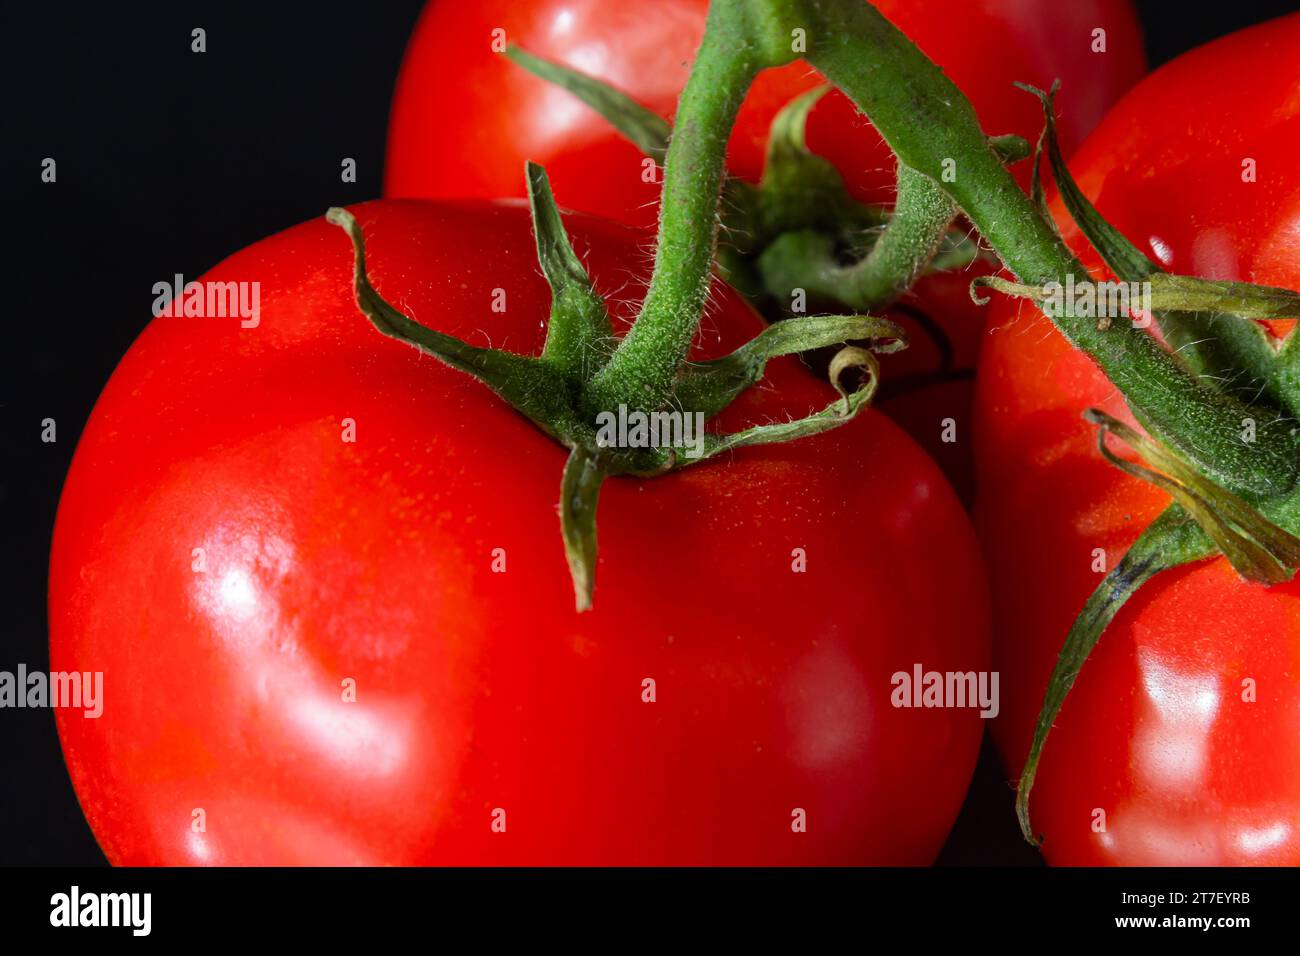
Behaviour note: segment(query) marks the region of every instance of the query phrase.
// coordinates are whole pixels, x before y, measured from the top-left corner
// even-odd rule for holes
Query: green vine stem
[[[753,300],[771,296],[784,301],[796,288],[864,312],[886,306],[908,289],[923,272],[965,268],[979,256],[978,244],[952,226],[958,209],[949,197],[931,180],[900,166],[895,205],[889,208],[861,203],[850,195],[836,166],[807,148],[805,129],[810,112],[831,87],[822,84],[794,98],[780,110],[771,123],[762,177],[757,185],[729,177],[724,180],[721,221],[724,237],[717,249],[719,267],[729,283]],[[624,93],[602,80],[512,46],[505,54],[514,64],[569,92],[593,109],[647,156],[662,167],[672,130],[668,123]],[[1015,163],[1031,155],[1031,145],[1017,134],[992,137],[990,143],[1004,163]],[[844,265],[843,255],[865,239],[867,252],[852,265]]]
[[[823,298],[838,300],[855,309],[870,310],[885,307],[909,289],[932,262],[957,214],[956,205],[932,180],[901,164],[897,172],[897,197],[892,217],[869,253],[858,262],[848,266],[839,265],[831,236],[815,231],[788,232],[776,239],[759,257],[758,266],[767,289],[787,294],[796,287]]]
[[[770,62],[760,59],[747,4],[723,3],[710,6],[704,40],[679,103],[676,131],[667,152],[655,261],[651,281],[637,320],[587,390],[588,408],[594,413],[621,405],[649,412],[661,408],[670,397],[679,369],[687,356],[707,299],[717,241],[719,199],[724,173],[726,147],[739,106],[758,71]]]
[[[1148,304],[1171,349],[1196,373],[1205,377],[1222,390],[1230,386],[1236,393],[1261,395],[1284,407],[1286,398],[1271,374],[1277,356],[1269,336],[1258,323],[1240,318],[1266,318],[1300,313],[1300,296],[1293,292],[1239,283],[1221,283],[1167,274],[1097,212],[1075,182],[1062,155],[1056,134],[1054,100],[1058,85],[1046,92],[1024,84],[1016,85],[1039,98],[1043,108],[1044,126],[1039,148],[1045,144],[1049,163],[1060,197],[1075,222],[1112,272],[1124,282],[1151,281],[1153,294],[1157,283],[1165,284],[1164,294],[1175,293],[1175,300],[1164,305]],[[1041,179],[1035,175],[1035,195],[1041,195]]]

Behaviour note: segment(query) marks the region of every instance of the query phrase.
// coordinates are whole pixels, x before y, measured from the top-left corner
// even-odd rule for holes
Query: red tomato
[[[1029,809],[1048,861],[1060,864],[1299,864],[1300,852],[1300,586],[1248,585],[1220,558],[1162,574],[1146,585],[1112,623],[1084,667],[1049,736]],[[995,576],[996,660],[1003,677],[1005,706],[994,730],[1009,768],[1019,771],[1051,669],[1068,628],[1101,578],[1093,571],[1094,549],[1102,549],[1109,569],[1169,500],[1166,495],[1108,465],[1097,452],[1095,429],[1079,418],[1092,405],[1133,423],[1114,387],[1032,307],[1002,303],[982,355],[976,406],[980,529]],[[1140,249],[1171,271],[1300,289],[1300,103],[1277,64],[1300,62],[1300,16],[1292,16],[1227,37],[1187,54],[1149,77],[1121,102],[1077,153],[1071,167],[1083,191]],[[1243,182],[1244,160],[1257,160],[1258,181]],[[1067,225],[1066,238],[1082,253],[1078,231]]]
[[[528,159],[546,166],[560,205],[632,223],[653,225],[659,188],[642,180],[642,155],[604,120],[570,94],[536,78],[493,52],[494,30],[502,30],[506,41],[605,80],[670,121],[703,32],[708,0],[656,0],[652,12],[640,5],[599,0],[436,0],[427,6],[408,48],[393,102],[386,168],[385,194],[400,197],[524,197],[523,165]],[[1076,144],[1145,70],[1140,30],[1129,0],[964,0],[877,0],[875,5],[941,66],[973,102],[987,131],[1036,138],[1043,124],[1036,99],[1013,88],[1015,80],[1046,86],[1063,79],[1061,131],[1067,149]],[[892,194],[894,161],[887,147],[847,98],[835,90],[816,105],[808,122],[809,147],[836,163],[854,194],[867,201],[888,201]],[[787,102],[824,81],[804,62],[761,73],[742,108],[729,148],[729,170],[754,182],[761,174],[770,122]],[[1094,29],[1106,30],[1106,53],[1092,53]]]
[[[105,672],[105,711],[98,721],[61,710],[58,726],[80,804],[114,864],[676,864],[927,863],[938,851],[963,799],[983,727],[974,709],[895,709],[890,702],[894,672],[987,669],[986,601],[977,541],[933,463],[887,418],[869,410],[843,429],[791,445],[752,450],[655,480],[610,479],[602,495],[596,610],[576,615],[555,510],[565,452],[477,383],[377,333],[353,304],[349,241],[322,218],[268,238],[216,266],[204,281],[261,282],[260,324],[245,330],[233,319],[157,318],[116,369],[81,439],[59,508],[51,568],[52,668]],[[452,334],[524,352],[540,349],[550,296],[536,263],[527,211],[515,205],[386,202],[356,207],[370,240],[370,271],[381,293],[421,321]],[[605,296],[616,302],[645,277],[636,237],[620,227],[571,216],[575,244]],[[827,404],[828,390],[787,358],[723,417],[730,428]],[[756,333],[761,321],[720,286],[695,357],[719,355]],[[508,309],[491,311],[498,288]]]
[[[643,179],[642,155],[598,115],[565,91],[541,81],[493,52],[494,30],[505,30],[505,40],[609,82],[669,120],[703,32],[707,0],[656,0],[651,13],[642,4],[587,0],[436,0],[427,7],[409,45],[394,97],[387,154],[385,194],[397,197],[524,197],[524,161],[532,160],[546,166],[561,206],[648,226],[655,222],[660,185]],[[1045,87],[1062,78],[1060,131],[1067,154],[1146,69],[1138,20],[1129,0],[877,0],[875,5],[932,57],[970,98],[989,134],[1017,133],[1034,142],[1043,126],[1037,99],[1012,87],[1017,80]],[[903,312],[889,316],[909,329],[913,348],[886,363],[885,392],[908,389],[881,404],[937,459],[963,496],[970,495],[970,377],[978,352],[984,316],[968,299],[969,274],[921,281],[912,300],[952,342],[952,367],[939,375],[938,351],[925,345],[926,332]],[[894,159],[877,133],[846,97],[834,90],[817,104],[808,122],[809,148],[836,163],[853,194],[864,201],[889,202],[893,193]],[[824,81],[808,65],[798,63],[761,73],[742,107],[729,148],[728,168],[743,180],[759,180],[771,122],[786,102]],[[1093,52],[1097,29],[1105,30],[1105,53]],[[1030,164],[1021,162],[1015,172],[1027,184]],[[931,386],[917,388],[916,375],[927,376]]]

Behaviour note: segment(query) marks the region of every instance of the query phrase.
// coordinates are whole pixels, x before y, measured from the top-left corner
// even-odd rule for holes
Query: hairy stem
[[[747,2],[715,2],[709,10],[706,33],[679,104],[667,155],[654,272],[636,323],[587,389],[587,406],[593,412],[626,404],[630,409],[655,410],[669,400],[679,369],[685,360],[706,304],[717,240],[719,195],[723,181],[726,147],[737,111],[754,77],[766,63],[753,39],[761,11]]]
[[[885,307],[910,288],[930,264],[947,235],[957,211],[954,202],[930,179],[901,164],[898,169],[897,198],[891,218],[869,253],[857,263],[847,266],[838,263],[831,238],[813,231],[789,232],[778,238],[761,256],[758,264],[768,291],[785,296],[798,287],[818,297],[838,300],[852,308],[866,311]]]

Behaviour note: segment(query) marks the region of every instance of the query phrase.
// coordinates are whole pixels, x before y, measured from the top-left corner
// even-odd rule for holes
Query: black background
[[[0,90],[4,90],[0,167],[4,241],[0,397],[0,521],[5,625],[0,647],[0,669],[48,666],[45,595],[48,548],[59,492],[80,431],[113,367],[149,319],[153,282],[178,272],[193,278],[245,245],[339,205],[379,196],[388,103],[405,43],[422,4],[416,0],[362,3],[336,8],[320,3],[19,4],[6,0],[0,24]],[[68,783],[50,711],[7,710],[0,715],[0,865],[104,863]],[[1036,863],[1038,856],[1019,839],[1011,811],[1011,793],[988,753],[941,863]],[[1139,0],[1153,66],[1214,37],[1300,7],[1298,0],[1198,4],[1172,0]],[[358,182],[342,185],[339,174],[343,156],[357,159]],[[190,53],[190,30],[201,25],[207,32],[207,53]],[[42,158],[57,158],[57,184],[40,182]],[[40,442],[43,418],[57,420],[58,442]]]

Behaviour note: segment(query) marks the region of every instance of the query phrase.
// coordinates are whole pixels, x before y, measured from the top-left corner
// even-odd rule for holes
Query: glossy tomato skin
[[[121,362],[82,436],[59,508],[51,568],[51,655],[54,669],[104,671],[106,704],[98,721],[60,710],[59,729],[75,789],[100,843],[113,864],[683,864],[928,863],[937,852],[961,803],[983,728],[975,710],[891,708],[892,675],[917,663],[938,671],[988,668],[985,585],[975,536],[935,466],[885,417],[870,411],[837,432],[780,448],[748,450],[659,480],[608,480],[599,507],[600,562],[594,612],[575,614],[555,510],[565,453],[478,384],[376,332],[353,305],[347,237],[321,219],[269,237],[218,265],[204,279],[262,282],[260,324],[249,330],[228,319],[156,318]],[[516,205],[378,201],[355,208],[369,238],[370,272],[381,292],[422,322],[469,339],[528,353],[540,347],[550,296],[537,269],[526,210]],[[625,314],[646,268],[633,236],[621,227],[575,216],[567,222],[600,290]],[[774,362],[768,382],[725,413],[729,428],[827,404],[827,390],[790,359]],[[720,355],[757,331],[758,317],[720,286],[696,356]],[[507,311],[493,313],[494,289],[505,289]],[[806,833],[792,830],[798,809],[806,813]]]
[[[1222,558],[1162,574],[1142,589],[1105,632],[1058,716],[1039,771],[1030,809],[1048,861],[1057,864],[1217,865],[1300,864],[1300,585],[1266,588],[1242,582]],[[1055,656],[1073,619],[1099,581],[1094,548],[1110,568],[1168,501],[1167,496],[1109,466],[1096,451],[1095,432],[1079,415],[1093,405],[1133,423],[1121,399],[1086,357],[1075,352],[1035,309],[1005,303],[998,307],[981,359],[976,403],[979,486],[977,522],[994,575],[996,662],[1004,681],[1004,708],[993,729],[1009,770],[1021,768]],[[1300,62],[1300,15],[1220,39],[1169,64],[1134,89],[1079,150],[1070,167],[1083,190],[1136,245],[1171,271],[1300,288],[1300,105],[1276,64]],[[1243,160],[1257,159],[1258,181],[1243,181]],[[1085,251],[1076,229],[1066,227],[1071,245]],[[1105,832],[1094,829],[1104,811]]]
[[[566,92],[536,78],[492,51],[493,30],[505,30],[505,40],[605,80],[670,120],[703,31],[708,0],[656,0],[651,9],[643,4],[580,0],[437,0],[427,6],[408,48],[393,102],[386,162],[385,195],[396,197],[524,197],[524,161],[544,164],[562,206],[649,227],[656,221],[660,184],[644,181],[643,156],[600,117]],[[1061,78],[1060,132],[1067,154],[1146,68],[1140,29],[1130,0],[878,0],[876,6],[936,61],[971,99],[987,132],[1036,138],[1043,124],[1038,100],[1011,85],[1019,80],[1044,87]],[[953,364],[942,375],[923,328],[902,312],[890,315],[909,331],[914,347],[886,364],[883,409],[903,425],[940,464],[964,500],[972,498],[970,395],[985,313],[969,301],[969,274],[923,279],[907,301],[928,316],[952,344]],[[837,165],[853,195],[865,201],[890,202],[893,194],[894,158],[880,137],[846,97],[833,90],[812,110],[807,131],[808,146]],[[727,164],[734,175],[756,182],[762,172],[770,123],[784,104],[824,81],[808,65],[798,63],[761,73],[744,102],[730,144]],[[1105,31],[1105,52],[1093,52],[1098,28]],[[1027,185],[1028,162],[1013,171]]]

